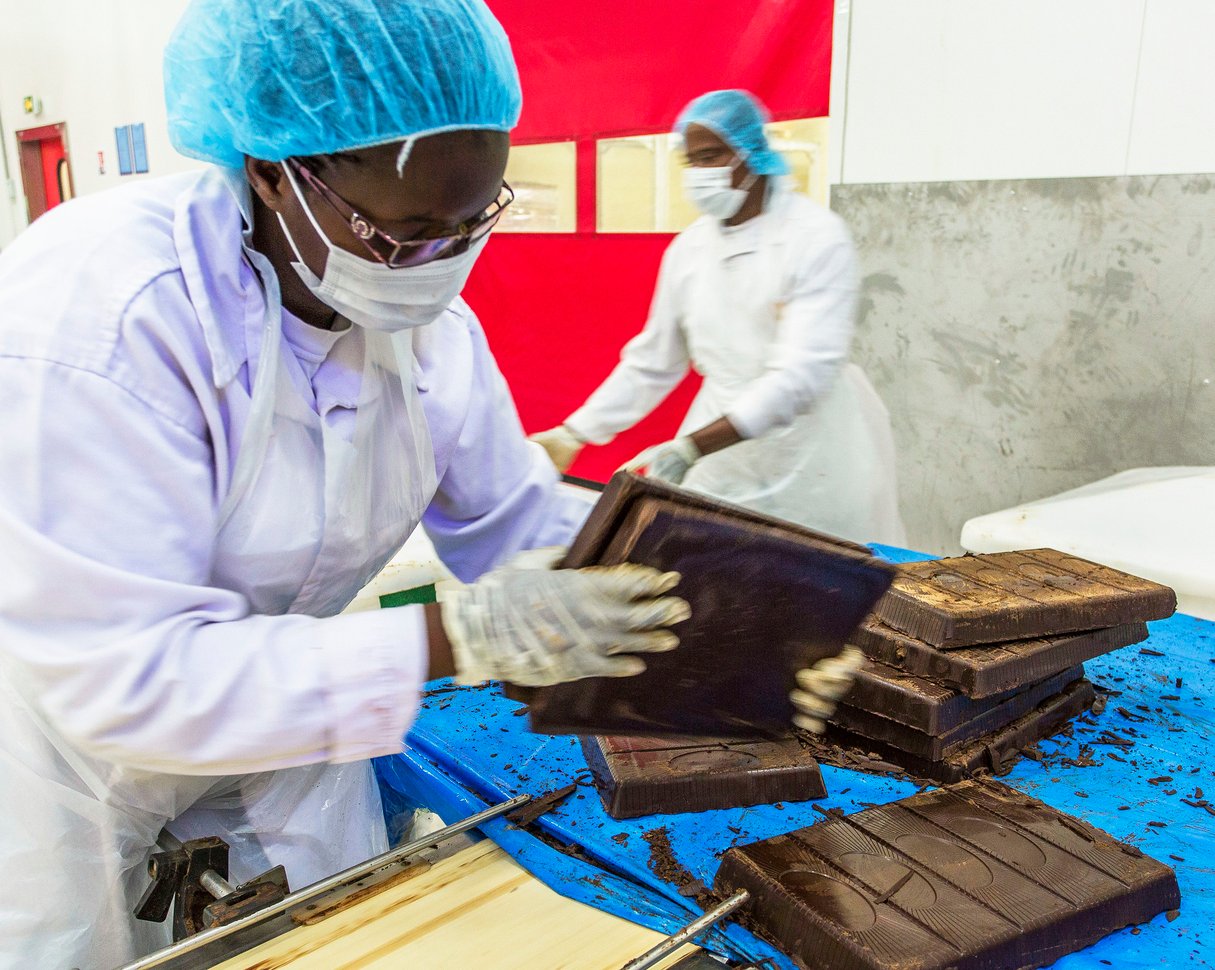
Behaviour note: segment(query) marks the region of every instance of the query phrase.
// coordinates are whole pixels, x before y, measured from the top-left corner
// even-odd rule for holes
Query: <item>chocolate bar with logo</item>
[[[633,476],[617,477],[601,499],[614,512],[592,517],[574,544],[565,564],[572,567],[630,562],[679,572],[682,578],[674,593],[691,603],[692,617],[672,627],[681,643],[671,652],[645,654],[646,672],[629,678],[591,678],[507,695],[528,701],[531,727],[537,732],[635,736],[682,735],[728,738],[787,735],[794,712],[788,695],[795,686],[794,672],[839,651],[888,586],[894,569],[849,543],[828,539],[798,526],[746,512]]]
[[[1171,588],[1052,549],[1034,549],[904,564],[875,611],[884,624],[942,649],[1011,641],[1162,619],[1174,613],[1177,598]]]
[[[621,819],[651,814],[692,812],[826,797],[826,789],[818,766],[799,739],[792,737],[769,741],[672,738],[583,737],[582,746],[604,805],[611,817]]]
[[[1097,630],[950,650],[946,651],[887,627],[873,616],[864,621],[852,635],[851,642],[873,660],[897,668],[907,674],[926,678],[957,690],[971,699],[984,699],[1020,688],[1117,649],[1140,642],[1148,637],[1147,624],[1135,623]]]
[[[968,781],[849,815],[831,816],[811,827],[727,851],[713,885],[723,898],[744,888],[752,896],[742,921],[808,970],[907,970],[1028,970],[1049,965],[1123,927],[1146,921],[1181,904],[1174,871],[1111,835],[1000,783]]]
[[[1090,681],[1081,679],[1039,705],[1032,711],[1003,728],[970,741],[936,761],[903,751],[893,745],[854,733],[829,722],[825,738],[804,737],[811,755],[820,763],[885,774],[905,774],[914,778],[937,783],[955,782],[979,775],[1005,773],[1019,760],[1024,749],[1062,731],[1076,717],[1090,709],[1096,694]]]
[[[1083,667],[1075,667],[1039,683],[988,702],[977,702],[921,679],[884,675],[879,665],[872,665],[858,676],[859,695],[855,690],[844,699],[830,719],[832,724],[868,739],[880,741],[907,752],[932,761],[942,760],[980,736],[1000,730],[1033,710],[1084,676]]]

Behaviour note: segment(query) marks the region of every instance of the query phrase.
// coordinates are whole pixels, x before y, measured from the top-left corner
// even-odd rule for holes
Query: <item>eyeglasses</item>
[[[736,154],[728,148],[722,147],[708,147],[684,154],[683,163],[685,167],[723,167],[727,165],[733,166]]]
[[[401,240],[394,237],[378,228],[329,187],[300,161],[294,158],[287,160],[314,191],[345,221],[353,234],[365,247],[376,261],[394,269],[421,265],[449,255],[458,255],[489,233],[515,196],[510,186],[504,181],[498,198],[480,215],[457,226],[455,233],[447,235]]]

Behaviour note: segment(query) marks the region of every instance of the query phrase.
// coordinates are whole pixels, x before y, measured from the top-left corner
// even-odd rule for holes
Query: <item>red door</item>
[[[28,217],[31,222],[49,209],[72,197],[72,182],[69,161],[66,150],[66,125],[62,123],[16,132],[19,148],[20,165],[27,206]]]

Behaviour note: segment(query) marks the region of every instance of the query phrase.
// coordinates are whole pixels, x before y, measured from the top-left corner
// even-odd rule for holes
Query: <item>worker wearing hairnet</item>
[[[855,540],[902,543],[904,534],[897,506],[893,445],[886,409],[860,369],[848,362],[856,306],[857,276],[854,248],[842,220],[786,187],[787,163],[765,138],[763,109],[746,91],[726,90],[705,94],[686,106],[674,127],[686,144],[685,194],[704,214],[674,240],[664,256],[648,320],[640,334],[624,347],[619,365],[589,399],[560,426],[535,436],[563,472],[587,443],[604,444],[648,414],[694,367],[705,380],[675,439],[646,450],[626,466],[776,516]]]
[[[688,605],[664,594],[677,578],[639,567],[554,572],[551,553],[515,560],[517,552],[567,542],[585,517],[586,503],[561,488],[543,450],[527,442],[479,323],[458,295],[510,193],[502,178],[521,93],[506,36],[480,0],[194,0],[172,37],[164,61],[171,134],[178,149],[213,166],[80,199],[43,216],[0,257],[0,575],[0,967],[111,968],[167,941],[165,927],[131,919],[161,827],[183,839],[216,835],[231,843],[233,884],[280,863],[298,888],[387,849],[370,756],[399,751],[427,677],[502,678],[533,685],[640,672],[647,651],[670,649]],[[421,522],[454,576],[434,605],[336,616]]]

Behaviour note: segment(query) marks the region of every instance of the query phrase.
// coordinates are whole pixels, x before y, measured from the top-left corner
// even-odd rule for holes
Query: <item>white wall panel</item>
[[[1208,0],[1147,0],[1142,50],[1128,160],[1128,174],[1145,174],[1215,172],[1215,4]]]
[[[1112,175],[1124,172],[1129,137],[1144,0],[853,0],[842,182],[846,183],[961,180]]]
[[[0,207],[8,210],[0,220],[0,247],[9,240],[4,232],[23,227],[26,221],[13,131],[65,121],[75,192],[80,195],[141,178],[172,173],[196,164],[175,153],[167,138],[161,66],[162,49],[187,0],[64,0],[52,5],[0,0],[0,97],[6,146],[18,197],[10,203],[6,193],[0,194]],[[144,121],[150,170],[148,175],[119,176],[114,127]],[[32,94],[42,98],[43,112],[37,117],[21,113],[21,97]],[[98,172],[97,151],[105,152],[105,175]]]

